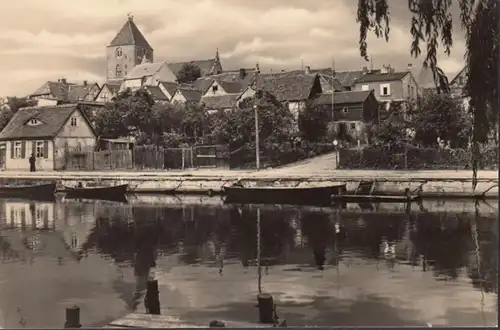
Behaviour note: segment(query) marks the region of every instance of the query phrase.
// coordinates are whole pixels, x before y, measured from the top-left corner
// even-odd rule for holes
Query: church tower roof
[[[115,37],[111,42],[108,47],[114,46],[131,45],[135,45],[147,49],[153,50],[145,38],[136,25],[133,20],[133,16],[129,14],[127,21]]]

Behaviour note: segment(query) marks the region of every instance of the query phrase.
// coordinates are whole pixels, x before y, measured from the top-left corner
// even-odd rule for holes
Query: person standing
[[[33,152],[29,158],[30,168],[30,172],[35,172],[36,170],[36,158],[34,153]]]

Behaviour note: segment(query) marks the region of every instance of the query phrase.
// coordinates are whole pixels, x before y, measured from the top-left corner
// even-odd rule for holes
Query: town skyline
[[[89,80],[101,83],[105,81],[106,69],[105,49],[131,13],[135,22],[155,51],[155,61],[162,60],[173,62],[212,58],[218,48],[224,70],[253,67],[258,62],[262,71],[275,71],[301,69],[302,65],[317,68],[331,67],[334,59],[336,70],[358,70],[363,66],[371,66],[359,56],[358,41],[359,28],[356,19],[357,1],[327,1],[319,0],[309,4],[304,1],[275,1],[271,4],[260,1],[247,2],[242,0],[194,1],[185,2],[150,0],[146,9],[144,3],[134,0],[115,0],[93,6],[94,0],[78,3],[56,0],[42,6],[33,0],[24,0],[19,2],[0,5],[3,25],[0,35],[0,54],[3,71],[7,79],[0,83],[0,96],[22,96],[31,93],[45,81],[66,77],[69,81]],[[408,63],[420,66],[422,58],[412,59],[409,52],[411,37],[408,30],[410,19],[406,2],[393,8],[389,43],[371,36],[368,41],[374,67],[390,64],[397,69],[405,69]],[[458,25],[455,30],[455,41],[451,56],[441,55],[439,64],[450,78],[463,68],[464,43]],[[22,11],[25,17],[22,21],[18,19]],[[164,20],[161,13],[170,13]],[[35,10],[25,11],[26,5]],[[58,17],[51,21],[47,17]],[[458,16],[453,24],[458,24]]]

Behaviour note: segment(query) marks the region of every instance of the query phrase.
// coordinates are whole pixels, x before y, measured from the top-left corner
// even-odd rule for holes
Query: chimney
[[[387,74],[389,70],[387,69],[389,69],[388,66],[384,65],[382,65],[382,67],[380,71],[381,74]]]
[[[240,68],[239,73],[239,77],[240,79],[244,79],[246,76],[246,69],[244,68]]]
[[[311,72],[310,66],[305,66],[305,71],[304,69],[305,74],[310,74]]]
[[[59,81],[63,84],[66,84],[67,82],[65,78],[61,78]]]
[[[83,83],[84,86],[87,86],[88,83],[87,80],[84,80]]]
[[[368,73],[368,69],[367,66],[363,66],[362,71],[363,74],[367,74]]]

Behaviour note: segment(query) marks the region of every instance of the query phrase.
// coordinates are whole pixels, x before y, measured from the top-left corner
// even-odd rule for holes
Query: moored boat
[[[307,205],[331,205],[331,195],[345,194],[346,184],[338,184],[336,185],[314,187],[251,187],[235,186],[223,187],[222,192],[225,197],[224,203],[239,203],[244,204],[248,203],[265,204],[284,204]]]
[[[53,182],[48,184],[24,185],[0,186],[0,196],[4,197],[19,198],[17,197],[36,198],[50,198],[50,196],[54,196],[56,189],[56,183]]]
[[[73,198],[94,199],[98,199],[114,201],[126,201],[126,194],[128,190],[128,183],[123,185],[111,186],[89,187],[77,186],[79,187],[70,187],[64,186],[64,190],[63,190],[66,194],[65,198]]]

